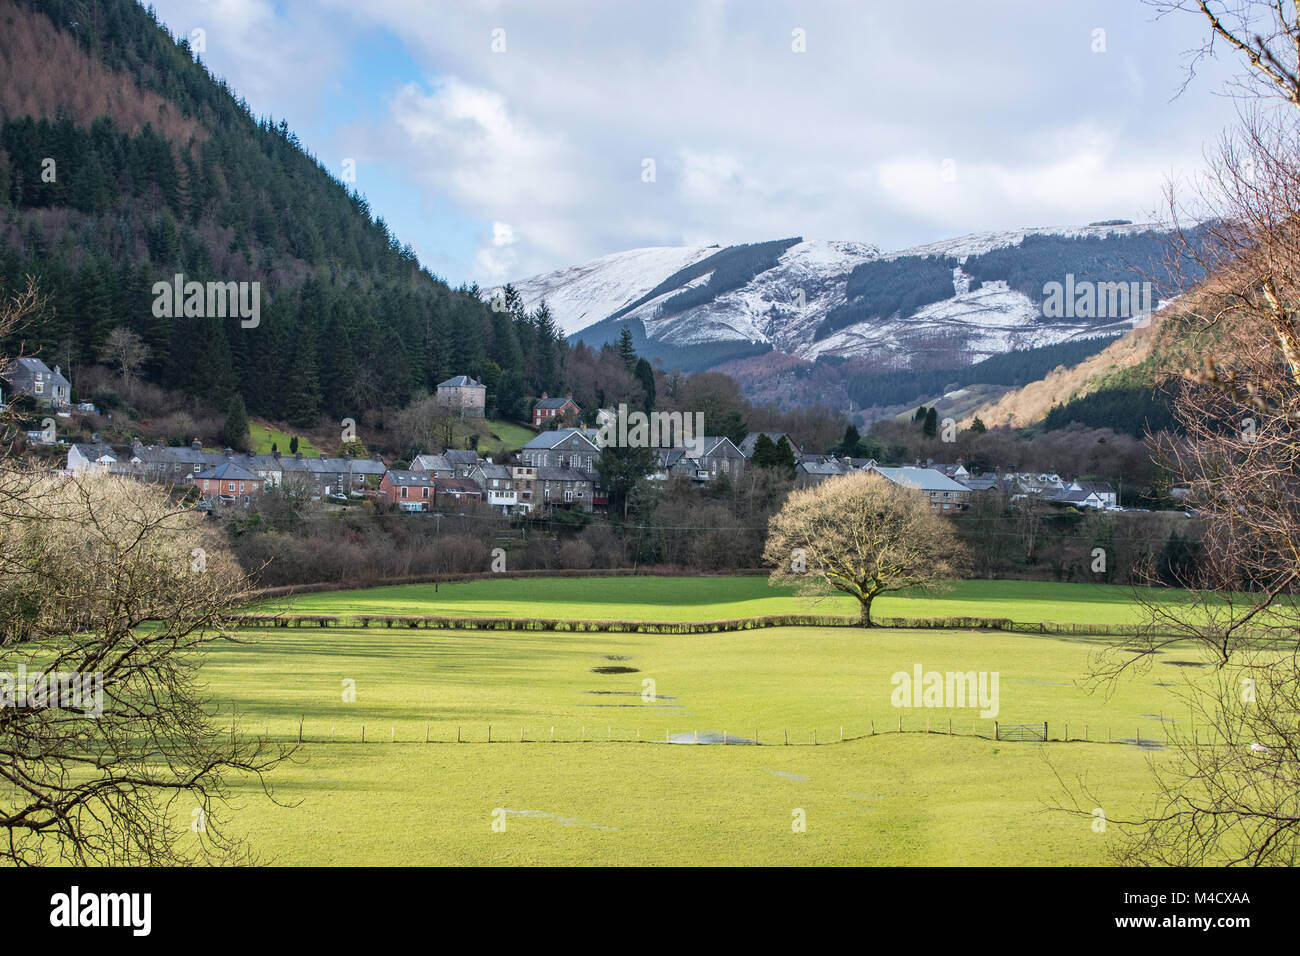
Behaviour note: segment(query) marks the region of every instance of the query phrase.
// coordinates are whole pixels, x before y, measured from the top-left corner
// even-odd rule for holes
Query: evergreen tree
[[[220,435],[220,439],[224,446],[236,450],[247,450],[249,446],[249,422],[244,401],[237,392],[227,404],[227,414]]]
[[[638,358],[635,363],[634,374],[641,384],[645,392],[645,398],[644,409],[647,414],[654,410],[656,402],[656,389],[653,369],[648,361],[643,358]]]
[[[633,371],[637,360],[637,354],[635,350],[632,334],[628,325],[624,324],[621,331],[618,347],[618,353],[629,371]]]
[[[832,451],[837,457],[862,457],[861,438],[859,430],[850,422],[846,428],[845,433],[841,441]]]
[[[934,407],[930,407],[925,416],[922,431],[925,436],[932,438],[936,436],[938,431],[938,422],[937,409]]]
[[[769,467],[774,463],[775,445],[766,433],[760,433],[756,440],[751,460],[753,465],[757,467]]]

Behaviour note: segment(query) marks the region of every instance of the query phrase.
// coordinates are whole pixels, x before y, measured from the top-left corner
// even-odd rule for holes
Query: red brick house
[[[213,497],[226,501],[242,500],[246,502],[253,497],[259,497],[263,493],[265,483],[263,479],[232,461],[226,461],[196,475],[191,480],[205,497]]]
[[[544,427],[547,422],[557,417],[568,415],[576,420],[580,414],[580,409],[573,400],[571,396],[550,398],[544,391],[541,398],[535,405],[533,409],[533,426],[539,428]]]
[[[403,471],[390,469],[384,475],[379,484],[379,490],[387,500],[396,504],[405,511],[426,511],[431,510],[434,498],[434,476],[432,472]]]

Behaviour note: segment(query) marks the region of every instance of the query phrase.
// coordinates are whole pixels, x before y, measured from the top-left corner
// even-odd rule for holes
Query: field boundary
[[[653,621],[428,615],[338,614],[299,614],[279,612],[245,612],[228,615],[222,620],[229,626],[249,628],[306,627],[369,628],[373,626],[394,629],[592,632],[658,634],[702,634],[781,627],[861,627],[857,615],[789,614],[703,621]],[[976,630],[1047,635],[1127,637],[1180,635],[1142,625],[1110,624],[1081,624],[1050,622],[1020,622],[1005,618],[959,617],[913,618],[885,617],[872,619],[872,628]]]
[[[236,595],[237,600],[247,602],[303,594],[366,590],[415,584],[449,584],[494,579],[535,578],[650,577],[709,577],[767,576],[771,573],[769,568],[736,569],[714,572],[703,572],[676,565],[653,565],[633,568],[580,569],[534,569],[494,572],[488,571],[451,574],[423,574],[350,582],[321,582],[308,584],[276,586],[245,591]]]
[[[1171,723],[1161,722],[1154,731],[1144,732],[1142,725],[1126,728],[1107,723],[1076,722],[1073,734],[1067,721],[1060,732],[1048,735],[1048,722],[1026,725],[1042,730],[1035,734],[1006,733],[1019,725],[1002,725],[996,721],[990,732],[981,732],[974,723],[955,723],[952,717],[926,717],[923,726],[904,726],[903,719],[878,726],[875,720],[842,725],[824,725],[819,728],[755,728],[734,733],[725,730],[671,730],[645,735],[636,726],[535,724],[525,726],[485,722],[455,723],[444,720],[426,722],[423,735],[408,736],[410,720],[403,723],[404,736],[398,738],[396,725],[385,721],[324,721],[319,719],[291,721],[289,731],[272,734],[269,721],[263,734],[253,734],[259,740],[305,744],[422,744],[445,745],[550,744],[635,744],[788,747],[831,746],[887,736],[945,736],[999,743],[1078,743],[1160,749],[1190,740],[1197,746],[1217,745],[1198,728],[1179,736]],[[1115,729],[1133,736],[1116,736]]]

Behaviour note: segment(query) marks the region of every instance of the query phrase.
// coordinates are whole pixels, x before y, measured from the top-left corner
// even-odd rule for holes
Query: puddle
[[[1176,721],[1171,717],[1164,717],[1163,715],[1155,714],[1141,714],[1140,716],[1147,719],[1173,723]]]
[[[775,776],[794,782],[807,782],[808,777],[798,774],[783,771],[767,770],[766,772]]]
[[[572,817],[565,817],[555,814],[534,810],[514,810],[506,808],[505,813],[521,817],[550,820],[567,827],[580,827],[605,831],[618,831],[617,827],[607,826],[588,822]]]
[[[604,665],[591,668],[592,673],[609,674],[623,674],[636,673],[640,672],[638,668],[616,665]]]
[[[671,734],[667,741],[676,744],[724,744],[723,732],[715,731],[702,731]],[[752,745],[755,741],[727,734],[725,740],[726,745],[739,745],[743,744]]]
[[[1196,661],[1170,660],[1161,663],[1174,666],[1183,667],[1202,667],[1209,666],[1207,662]]]
[[[628,656],[622,655],[604,655],[604,660],[617,661],[626,661],[632,659]]]
[[[1116,742],[1128,744],[1137,744],[1141,749],[1160,750],[1166,749],[1164,743],[1159,741],[1149,739],[1144,737],[1139,744],[1137,742],[1135,738],[1119,738]]]
[[[597,695],[642,697],[642,692],[635,691],[595,690],[587,690],[582,693]],[[676,700],[676,698],[668,695],[655,695],[655,701]]]

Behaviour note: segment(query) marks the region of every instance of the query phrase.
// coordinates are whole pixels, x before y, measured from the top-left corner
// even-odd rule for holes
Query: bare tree
[[[123,388],[129,395],[134,376],[151,356],[151,350],[138,334],[127,328],[119,326],[110,331],[100,352],[101,360],[117,368],[121,377]]]
[[[1191,65],[1225,45],[1245,62],[1247,80],[1242,88],[1258,98],[1243,107],[1241,129],[1223,138],[1206,174],[1191,194],[1170,188],[1170,211],[1180,229],[1176,257],[1208,277],[1179,304],[1174,320],[1203,360],[1203,368],[1189,370],[1172,403],[1183,437],[1159,439],[1158,454],[1190,489],[1187,503],[1204,515],[1203,558],[1192,568],[1177,572],[1186,597],[1177,603],[1142,597],[1148,622],[1140,635],[1099,655],[1091,677],[1106,683],[1131,670],[1148,668],[1160,652],[1190,644],[1201,649],[1210,673],[1186,680],[1182,695],[1190,720],[1170,733],[1175,753],[1155,766],[1157,788],[1152,802],[1128,819],[1109,819],[1120,828],[1117,856],[1125,863],[1193,865],[1294,865],[1300,852],[1300,611],[1295,598],[1300,572],[1300,329],[1300,82],[1297,78],[1300,24],[1295,5],[1284,2],[1209,3],[1204,0],[1155,3],[1164,10],[1190,10],[1206,18],[1210,35]],[[1072,793],[1069,808],[1085,814],[1101,802]],[[1270,108],[1261,92],[1284,103]]]
[[[871,627],[871,602],[881,593],[928,585],[956,575],[964,562],[964,551],[949,520],[934,513],[922,492],[896,485],[880,475],[856,471],[792,493],[781,511],[771,518],[763,560],[774,567],[769,579],[772,584],[796,584],[807,594],[843,592],[859,600],[861,625]]]
[[[0,863],[174,864],[190,860],[245,861],[251,858],[245,843],[226,831],[223,809],[230,774],[264,775],[288,750],[240,734],[233,714],[223,715],[203,698],[196,680],[204,647],[225,637],[222,624],[245,580],[216,533],[194,512],[179,507],[159,488],[108,475],[54,476],[28,467],[9,453],[0,456]],[[41,297],[30,281],[26,290],[0,306],[0,334],[41,313]]]

